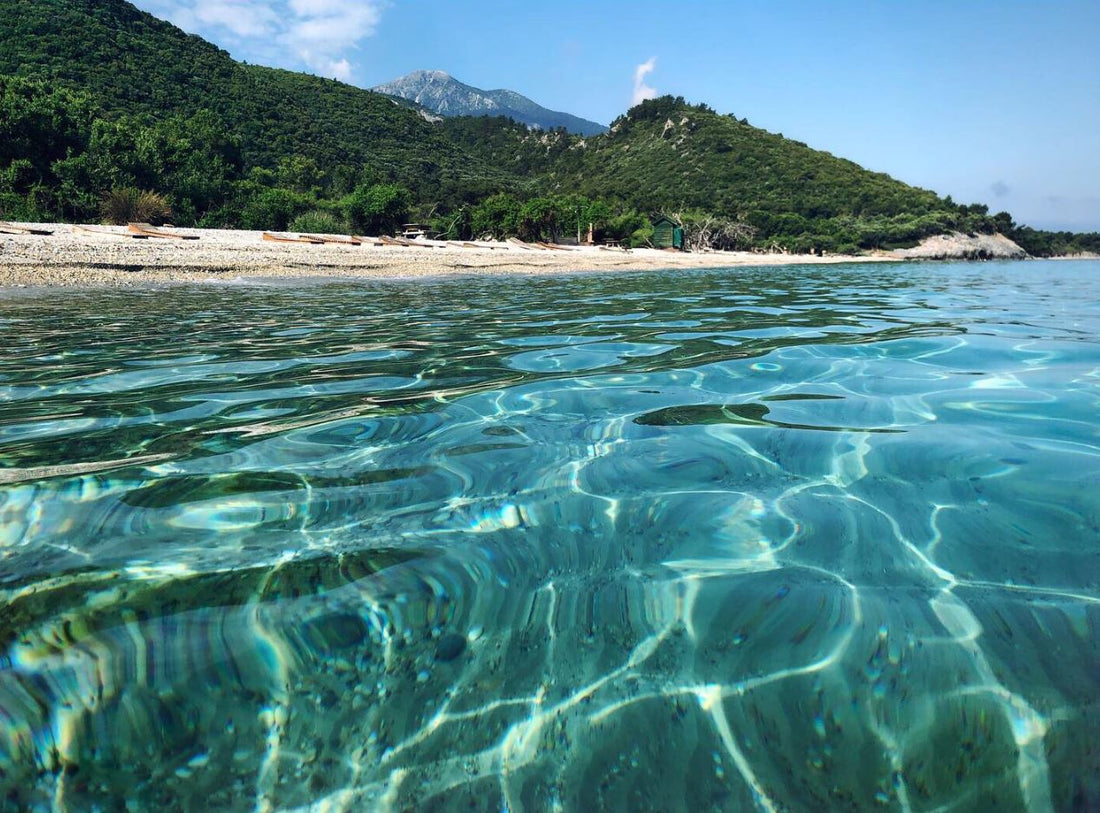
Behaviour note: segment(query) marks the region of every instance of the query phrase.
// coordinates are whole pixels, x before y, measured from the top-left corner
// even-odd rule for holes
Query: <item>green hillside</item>
[[[577,165],[557,181],[564,188],[575,189],[587,195],[626,201],[646,210],[677,212],[704,211],[747,222],[763,236],[795,238],[805,234],[806,247],[838,248],[836,239],[812,239],[824,235],[837,235],[844,248],[851,249],[855,244],[882,245],[907,242],[962,223],[955,205],[928,191],[918,189],[795,141],[759,129],[730,116],[719,115],[705,105],[689,105],[684,100],[666,97],[642,103],[614,123],[606,137],[589,140]],[[984,226],[977,222],[962,226]]]
[[[963,206],[711,110],[668,97],[643,103],[618,120],[608,134],[584,139],[560,131],[534,132],[506,119],[460,118],[434,122],[388,97],[319,77],[238,63],[222,50],[120,0],[0,0],[0,216],[14,219],[79,220],[134,217],[139,197],[181,225],[360,230],[386,230],[405,218],[430,221],[435,229],[452,237],[516,234],[529,239],[552,239],[595,227],[597,234],[643,245],[652,235],[651,220],[659,213],[678,215],[694,238],[721,247],[779,246],[798,251],[842,251],[913,244],[923,236],[952,229],[1006,232],[1025,240],[1033,254],[1093,245],[1076,237],[1017,229],[1005,212],[991,218],[984,205]]]
[[[0,74],[49,80],[52,87],[67,87],[86,93],[105,117],[132,116],[148,120],[205,110],[214,113],[239,140],[245,165],[274,168],[283,157],[299,155],[326,167],[365,165],[391,180],[437,189],[465,188],[487,182],[502,187],[514,183],[475,155],[457,148],[431,122],[386,97],[331,80],[298,73],[237,63],[224,51],[120,0],[0,0]]]
[[[645,102],[614,123],[608,138],[592,140],[578,169],[576,182],[592,194],[612,194],[638,201],[651,208],[713,207],[728,212],[764,211],[779,214],[789,213],[810,219],[840,215],[890,215],[925,212],[945,205],[934,193],[910,187],[883,174],[869,172],[851,162],[761,130],[730,116],[720,116],[705,106],[690,106],[681,99],[664,98]]]

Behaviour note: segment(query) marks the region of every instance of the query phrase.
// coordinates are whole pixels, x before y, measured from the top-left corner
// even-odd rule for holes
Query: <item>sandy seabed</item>
[[[376,245],[371,239],[361,245],[278,243],[265,241],[260,231],[171,229],[173,234],[199,236],[199,240],[131,239],[124,227],[92,227],[94,233],[59,224],[20,224],[54,231],[50,236],[0,234],[0,287],[55,287],[122,286],[155,283],[225,282],[256,278],[322,278],[377,279],[475,275],[571,273],[880,261],[893,258],[875,257],[789,255],[740,252],[679,253],[647,249],[622,250],[593,247],[572,247],[560,250],[528,248],[508,243],[475,242],[474,247],[429,240],[413,246]]]

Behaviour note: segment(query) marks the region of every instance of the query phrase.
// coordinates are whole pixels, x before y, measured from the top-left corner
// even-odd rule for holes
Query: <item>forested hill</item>
[[[563,186],[596,197],[618,196],[649,210],[705,209],[750,222],[759,232],[790,236],[821,233],[826,219],[829,233],[840,234],[842,244],[857,244],[874,229],[889,231],[892,225],[904,224],[906,233],[896,239],[907,240],[923,232],[944,231],[961,222],[956,206],[931,192],[911,187],[884,174],[867,171],[852,162],[752,126],[745,120],[718,114],[705,105],[689,105],[684,100],[667,97],[644,102],[616,121],[606,137],[590,140],[577,163],[557,181]]]
[[[605,135],[583,138],[561,130],[534,132],[509,119],[455,118],[435,122],[385,96],[319,77],[238,63],[222,50],[120,0],[0,0],[0,217],[29,220],[120,218],[132,210],[119,206],[149,191],[176,223],[257,228],[386,229],[405,219],[422,220],[451,237],[519,235],[531,239],[551,239],[595,225],[596,235],[645,245],[656,214],[673,214],[710,246],[840,251],[909,245],[925,236],[953,229],[1009,233],[1033,253],[1100,247],[1072,237],[1018,230],[1005,212],[992,218],[982,205],[963,206],[732,118],[668,97],[645,102],[619,119]]]
[[[215,46],[120,0],[0,0],[0,74],[39,78],[86,93],[105,115],[161,119],[172,115],[189,116],[200,110],[213,111],[239,139],[245,165],[274,167],[286,156],[301,155],[325,167],[371,165],[377,172],[405,183],[425,183],[425,173],[439,185],[465,187],[486,180],[511,184],[477,156],[454,146],[436,126],[382,95],[314,76],[239,63]]]

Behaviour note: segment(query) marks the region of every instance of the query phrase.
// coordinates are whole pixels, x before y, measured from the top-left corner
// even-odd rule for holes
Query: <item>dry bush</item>
[[[746,250],[751,247],[756,235],[756,229],[746,222],[704,214],[691,216],[677,217],[683,224],[684,232],[684,246],[688,251],[697,252],[710,250],[731,251]]]
[[[135,222],[162,225],[171,217],[171,210],[164,196],[152,191],[144,191],[128,187],[113,189],[103,197],[100,209],[104,222],[116,225],[124,225]]]

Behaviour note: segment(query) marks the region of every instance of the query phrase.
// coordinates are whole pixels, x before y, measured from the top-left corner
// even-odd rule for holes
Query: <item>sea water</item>
[[[864,265],[424,281],[7,292],[0,299],[0,808],[73,810],[479,809],[484,810],[1080,810],[1100,807],[1100,262]]]

